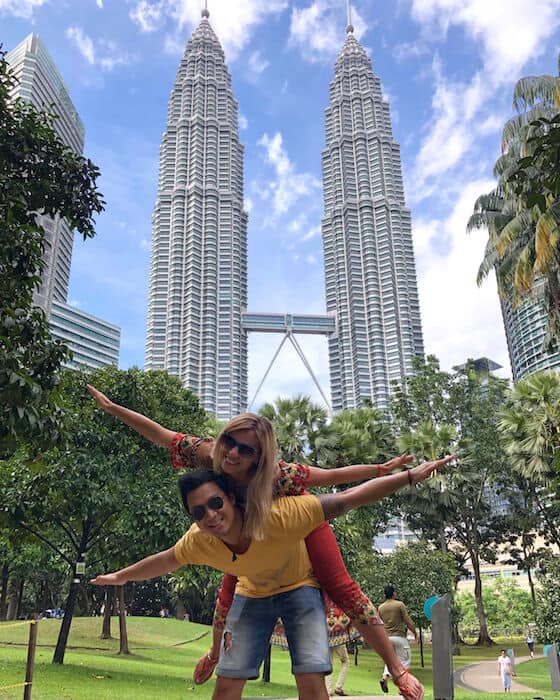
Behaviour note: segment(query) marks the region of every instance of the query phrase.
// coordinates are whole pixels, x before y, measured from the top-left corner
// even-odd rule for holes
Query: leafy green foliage
[[[529,593],[519,587],[514,579],[499,576],[491,582],[485,582],[482,594],[490,635],[510,636],[523,634],[527,627],[528,623],[533,621],[533,613],[531,597]],[[475,597],[471,592],[459,592],[456,597],[456,604],[460,607],[461,617],[460,629],[463,637],[470,637],[478,635],[478,618]]]
[[[43,253],[45,233],[37,221],[37,214],[62,217],[86,239],[95,235],[93,215],[102,211],[105,205],[95,185],[99,172],[92,162],[76,154],[66,147],[54,131],[55,115],[37,108],[21,99],[11,100],[10,93],[16,82],[9,69],[4,52],[0,51],[0,280],[0,418],[0,456],[14,450],[19,438],[33,437],[44,444],[52,443],[59,438],[61,429],[60,394],[56,389],[59,369],[68,354],[64,344],[52,340],[45,314],[33,305],[33,292],[38,288],[43,267]]]
[[[560,642],[560,558],[556,557],[547,563],[544,571],[539,578],[540,587],[537,596],[537,608],[536,613],[537,619],[538,639],[543,643],[551,643]]]

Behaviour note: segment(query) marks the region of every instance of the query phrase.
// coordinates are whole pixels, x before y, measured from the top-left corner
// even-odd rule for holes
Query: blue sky
[[[478,289],[474,280],[484,245],[484,234],[465,234],[465,225],[477,196],[493,187],[492,166],[499,153],[501,128],[510,114],[513,83],[523,75],[555,72],[560,43],[560,3],[556,0],[358,0],[351,4],[357,37],[370,53],[391,109],[394,137],[401,144],[407,204],[411,209],[426,352],[437,354],[445,370],[469,357],[488,356],[504,365],[503,376],[509,376],[509,363],[494,281]],[[121,367],[143,366],[149,266],[150,220],[156,193],[159,143],[166,123],[167,102],[181,55],[192,30],[199,22],[203,0],[0,0],[0,40],[9,51],[32,30],[40,34],[62,75],[86,128],[85,152],[102,170],[101,186],[108,208],[98,219],[96,240],[75,242],[69,302],[122,327]],[[210,20],[225,50],[240,113],[241,139],[245,147],[245,195],[249,218],[249,310],[324,313],[324,297],[320,224],[322,212],[321,151],[324,146],[324,114],[334,62],[345,38],[346,0],[208,0]],[[256,402],[304,392],[321,401],[294,349],[286,343]],[[251,398],[281,338],[251,334],[249,344]],[[323,387],[328,388],[328,363],[326,339],[300,337],[300,341]]]

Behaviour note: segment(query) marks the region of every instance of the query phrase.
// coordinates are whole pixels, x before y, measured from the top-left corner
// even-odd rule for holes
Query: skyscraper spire
[[[226,420],[245,409],[247,401],[247,338],[241,323],[241,313],[247,306],[247,215],[243,208],[243,147],[239,140],[238,109],[221,45],[207,18],[208,10],[205,6],[200,24],[192,34],[179,67],[169,101],[167,124],[161,143],[158,191],[152,222],[152,248],[146,355],[146,369],[164,369],[177,376],[198,395],[203,406],[221,420]]]
[[[370,402],[378,409],[387,408],[392,381],[413,373],[413,356],[423,357],[423,344],[411,228],[411,216],[405,202],[399,144],[393,138],[389,107],[382,94],[380,78],[373,73],[371,59],[355,37],[350,23],[346,39],[335,64],[334,77],[330,87],[330,103],[325,111],[326,145],[322,154],[324,213],[322,222],[327,312],[337,317],[337,333],[329,339],[329,351],[332,404],[335,411],[362,406]]]
[[[350,0],[347,0],[347,23],[346,32],[349,33],[353,33],[354,29],[351,19],[351,7]]]
[[[207,0],[205,0],[204,4],[204,8],[201,13],[202,18],[209,18],[210,14],[208,10],[208,4]]]

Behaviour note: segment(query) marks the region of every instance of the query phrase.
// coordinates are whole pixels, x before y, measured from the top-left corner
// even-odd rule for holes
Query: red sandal
[[[424,696],[424,689],[422,685],[415,676],[413,676],[408,670],[404,670],[400,675],[393,679],[395,684],[399,690],[400,694],[404,697],[404,700],[421,700]]]
[[[208,681],[212,676],[219,659],[219,657],[212,657],[210,652],[209,652],[197,662],[193,675],[194,684],[201,685]]]

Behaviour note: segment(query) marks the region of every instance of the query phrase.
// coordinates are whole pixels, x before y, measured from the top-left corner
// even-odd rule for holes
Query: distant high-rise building
[[[99,318],[67,304],[54,300],[51,305],[50,322],[52,337],[62,341],[73,351],[73,358],[67,365],[72,368],[83,367],[94,369],[111,365],[118,365],[121,333],[120,328]]]
[[[238,110],[222,48],[208,20],[209,14],[205,8],[201,21],[188,42],[169,100],[167,126],[161,142],[158,190],[152,221],[152,243],[146,354],[146,369],[164,369],[177,376],[199,396],[204,407],[221,419],[226,419],[244,409],[247,402],[247,339],[241,323],[241,315],[247,304],[247,215],[243,208],[243,147],[239,141]]]
[[[501,300],[502,313],[513,378],[515,382],[534,372],[546,369],[560,368],[560,352],[556,350],[546,350],[543,345],[547,330],[547,315],[538,296],[542,288],[537,284],[537,297],[523,302],[516,307],[512,306],[505,298]]]
[[[6,56],[12,70],[19,82],[13,92],[12,97],[19,97],[30,102],[39,108],[52,109],[59,117],[53,126],[63,142],[77,154],[82,154],[84,142],[84,127],[71,99],[62,78],[46,48],[36,34],[31,34]],[[73,233],[66,221],[58,216],[54,218],[39,216],[39,220],[45,231],[44,269],[39,290],[35,293],[35,303],[40,306],[49,314],[53,300],[63,302],[67,299],[73,243]]]
[[[329,339],[329,353],[333,410],[357,407],[368,401],[381,410],[387,406],[391,382],[412,373],[412,359],[424,353],[411,227],[411,214],[405,203],[399,145],[393,139],[389,107],[382,94],[380,79],[373,72],[371,60],[354,35],[349,16],[346,39],[335,64],[335,74],[330,86],[330,100],[326,112],[326,147],[322,155],[324,199],[323,235],[327,312],[337,314],[337,333]]]

